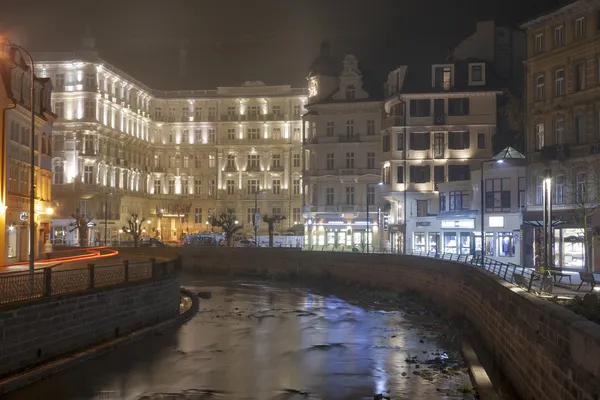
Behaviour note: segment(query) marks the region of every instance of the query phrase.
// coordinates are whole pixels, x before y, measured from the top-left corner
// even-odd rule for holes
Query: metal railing
[[[517,285],[526,288],[529,293],[533,290],[539,291],[542,286],[540,282],[542,276],[532,268],[523,267],[512,263],[504,263],[491,258],[479,255],[427,252],[413,252],[408,255],[434,258],[468,264],[475,267],[482,268],[506,281]]]
[[[410,252],[405,255],[433,258],[467,264],[478,268],[482,268],[508,282],[515,284],[524,288],[529,292],[535,291],[539,292],[543,292],[542,275],[531,268],[524,267],[511,263],[504,263],[487,257],[483,257],[479,255],[429,252]],[[366,245],[343,245],[316,245],[305,247],[304,251],[346,252],[355,253],[366,253]],[[384,254],[396,254],[401,255],[402,253],[393,252],[388,249],[383,249],[370,246],[369,253]]]
[[[120,264],[97,266],[90,264],[85,268],[54,270],[51,267],[37,270],[33,274],[26,272],[0,274],[0,305],[28,301],[71,293],[86,292],[94,289],[120,285],[161,279],[174,274],[181,269],[181,258],[158,263],[153,257],[147,261],[131,262],[125,260]]]

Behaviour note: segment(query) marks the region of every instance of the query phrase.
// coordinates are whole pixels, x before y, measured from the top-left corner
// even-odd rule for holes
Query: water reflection
[[[417,355],[421,363],[443,348],[435,330],[423,327],[423,317],[406,316],[401,310],[388,312],[353,305],[335,296],[321,296],[303,289],[254,283],[238,283],[189,281],[187,287],[193,291],[211,291],[211,300],[201,300],[201,312],[183,327],[118,350],[7,396],[8,399],[54,398],[67,400],[92,399],[241,399],[349,399],[373,398],[374,394],[390,391],[392,398],[431,399],[449,397],[435,389],[448,382],[430,382],[414,374],[415,366],[405,360]],[[459,372],[452,380],[464,379]]]

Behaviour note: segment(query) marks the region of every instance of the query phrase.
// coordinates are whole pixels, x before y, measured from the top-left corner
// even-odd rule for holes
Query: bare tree
[[[132,213],[130,217],[127,221],[128,226],[123,226],[122,230],[127,233],[132,235],[134,240],[134,247],[138,247],[140,237],[142,233],[143,228],[143,224],[146,220],[146,218],[139,218],[138,214]]]
[[[592,224],[593,217],[600,212],[600,160],[570,162],[565,159],[560,162],[554,176],[554,196],[553,203],[557,206],[564,204],[566,209],[571,210],[569,221],[583,232],[583,252],[586,271],[593,272],[592,250],[599,236]]]
[[[71,232],[78,231],[78,241],[80,247],[86,247],[88,243],[88,225],[92,219],[87,217],[83,214],[79,213],[79,208],[76,213],[71,214],[71,218],[74,220],[68,225],[72,228],[68,231]]]
[[[231,213],[222,213],[217,217],[211,214],[209,217],[210,224],[214,227],[219,227],[225,234],[228,248],[232,246],[234,234],[238,231],[244,227],[237,222],[236,216]]]
[[[265,215],[264,217],[263,215],[263,220],[268,226],[269,243],[269,247],[273,247],[274,225],[279,222],[286,219],[286,217],[285,216],[277,215],[270,216]]]

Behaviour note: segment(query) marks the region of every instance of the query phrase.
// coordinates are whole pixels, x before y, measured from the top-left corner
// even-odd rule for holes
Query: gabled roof
[[[495,73],[491,63],[485,61],[475,60],[461,61],[445,61],[434,64],[422,64],[408,65],[401,89],[399,93],[407,94],[446,93],[467,92],[503,91],[507,86],[507,83]],[[454,86],[448,90],[441,87],[432,87],[433,75],[433,65],[449,65],[454,65]],[[469,85],[469,63],[481,63],[485,64],[485,85]]]

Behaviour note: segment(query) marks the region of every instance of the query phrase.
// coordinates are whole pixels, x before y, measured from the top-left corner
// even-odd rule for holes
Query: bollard
[[[93,289],[95,285],[95,266],[93,263],[89,263],[88,265],[89,275],[89,289]]]
[[[44,297],[50,297],[52,294],[52,273],[51,268],[45,268],[44,271]]]
[[[124,268],[124,281],[126,284],[129,280],[129,261],[127,260],[123,260]]]
[[[156,258],[152,258],[150,259],[151,265],[151,270],[152,278],[154,281],[157,277],[156,274],[157,276],[156,262]]]

